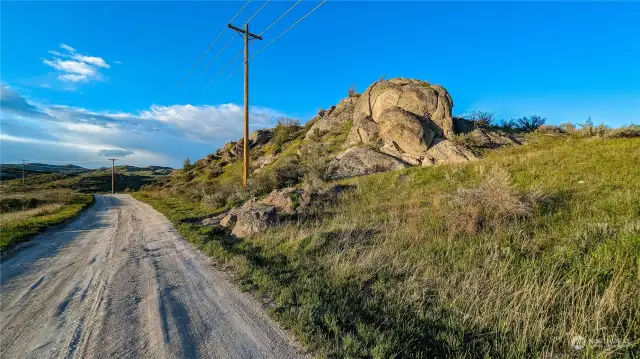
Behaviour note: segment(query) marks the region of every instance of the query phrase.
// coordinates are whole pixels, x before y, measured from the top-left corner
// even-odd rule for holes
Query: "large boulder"
[[[256,174],[259,170],[275,161],[276,157],[277,158],[275,154],[267,154],[259,157],[250,163],[251,167],[256,170]]]
[[[378,137],[379,129],[379,125],[375,122],[369,117],[360,117],[354,119],[353,125],[349,133],[345,144],[347,148],[353,146],[364,143],[369,143],[374,141],[380,137]]]
[[[370,149],[358,147],[352,147],[341,153],[330,163],[331,173],[331,177],[335,179],[365,175],[374,173],[406,168],[407,164],[400,160],[390,156]]]
[[[428,149],[431,143],[436,136],[436,132],[417,116],[414,114],[397,107],[391,107],[382,112],[379,116],[380,125],[379,136],[385,144],[391,144],[400,149],[401,152],[418,157],[422,156]]]
[[[391,108],[398,108],[411,113],[421,119],[428,120],[433,123],[438,137],[446,137],[454,134],[454,127],[451,113],[453,105],[450,95],[442,86],[430,84],[424,81],[401,78],[395,78],[390,80],[379,81],[371,85],[359,98],[353,114],[354,120],[370,117],[374,121],[380,124],[384,119],[379,118],[383,112]]]
[[[252,206],[245,209],[243,205],[237,212],[236,223],[232,231],[233,235],[239,238],[245,238],[254,236],[265,232],[269,228],[278,224],[278,217],[276,208],[272,206]]]
[[[440,139],[436,139],[433,145],[426,153],[422,162],[422,166],[428,166],[452,163],[466,162],[476,160],[478,159],[476,155],[468,149],[463,146],[459,146],[449,140]]]
[[[442,86],[434,85],[418,80],[401,78],[379,81],[370,86],[358,99],[353,110],[353,124],[344,146],[348,148],[362,144],[394,158],[403,163],[413,165],[421,165],[427,158],[427,164],[432,160],[437,161],[441,160],[439,150],[434,150],[435,154],[427,154],[431,147],[436,144],[436,140],[443,140],[455,134],[454,121],[451,114],[453,103],[449,94]],[[451,150],[447,144],[447,149]]]
[[[273,136],[273,129],[259,129],[261,130],[256,130],[249,135],[249,147],[252,148],[259,146],[265,145]]]
[[[285,213],[290,214],[295,213],[303,195],[303,191],[292,187],[288,187],[286,188],[273,190],[271,193],[261,200],[258,203],[275,207],[279,210]]]

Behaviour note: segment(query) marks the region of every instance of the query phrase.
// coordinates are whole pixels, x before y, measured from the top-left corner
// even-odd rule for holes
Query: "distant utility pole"
[[[114,194],[114,183],[115,183],[114,179],[115,161],[118,159],[114,158],[111,158],[108,160],[112,161],[112,194]]]
[[[22,183],[23,191],[25,191],[25,167],[26,159],[22,159]]]
[[[249,148],[248,144],[249,130],[249,39],[255,39],[262,40],[262,36],[253,34],[249,32],[249,23],[244,23],[244,30],[229,24],[227,26],[244,36],[244,132],[243,155],[243,187],[246,188],[248,183],[249,161]]]

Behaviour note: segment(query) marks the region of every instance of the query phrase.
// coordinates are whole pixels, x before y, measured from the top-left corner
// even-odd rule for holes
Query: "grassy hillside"
[[[24,166],[24,171],[25,175],[47,174],[52,173],[77,174],[92,171],[89,169],[73,165],[56,165],[37,163],[26,163]],[[7,180],[11,179],[22,178],[23,170],[23,164],[0,164],[0,180]]]
[[[101,168],[92,170],[84,169],[85,171],[77,173],[67,171],[46,173],[28,173],[25,180],[25,185],[23,186],[21,177],[16,179],[0,181],[0,193],[17,193],[61,188],[70,189],[83,193],[103,193],[111,191],[111,168]],[[115,169],[116,174],[115,183],[115,189],[118,193],[127,190],[136,190],[147,184],[165,177],[172,173],[172,169],[165,167],[159,167],[153,166],[149,167],[117,166]]]
[[[0,198],[0,240],[0,252],[4,252],[16,244],[25,240],[51,226],[62,222],[76,215],[83,209],[93,203],[93,195],[73,193],[71,190],[59,189],[22,194],[4,195]]]
[[[227,236],[194,224],[195,219],[218,211],[214,207],[190,200],[188,194],[167,196],[166,188],[134,194],[138,198],[148,202],[168,216],[187,240],[211,256],[234,275],[239,284],[264,299],[272,316],[323,357],[474,357],[634,357],[640,350],[640,143],[640,138],[581,138],[553,134],[533,135],[527,145],[488,152],[483,160],[464,164],[410,169],[345,180],[339,182],[352,188],[334,204],[320,208],[315,214],[287,222],[254,239],[229,241]],[[572,347],[583,339],[587,346],[580,351]]]

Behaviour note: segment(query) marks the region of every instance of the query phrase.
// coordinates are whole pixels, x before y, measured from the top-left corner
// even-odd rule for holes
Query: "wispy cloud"
[[[59,157],[53,159],[80,158],[87,160],[95,160],[103,156],[126,157],[128,163],[141,165],[156,164],[168,164],[176,166],[186,157],[199,158],[214,151],[228,141],[237,140],[242,136],[243,124],[243,109],[237,104],[152,106],[146,110],[138,112],[97,111],[76,107],[56,105],[43,105],[27,100],[8,86],[3,90],[3,147],[18,156],[39,156],[43,153]],[[269,108],[251,107],[250,112],[252,129],[273,126],[282,113]],[[12,110],[5,111],[5,104]]]
[[[109,69],[111,66],[102,58],[78,53],[76,49],[66,44],[60,44],[60,48],[65,51],[50,50],[49,53],[54,57],[50,59],[43,59],[44,64],[58,71],[57,79],[63,82],[72,83],[79,83],[102,79],[101,69]]]
[[[0,84],[0,107],[4,112],[22,117],[41,118],[47,118],[50,116],[30,103],[17,92],[7,85],[5,84]]]
[[[62,43],[60,44],[60,48],[61,48],[69,52],[76,52],[76,49],[66,44]]]
[[[133,153],[135,152],[127,150],[107,149],[103,149],[98,152],[99,156],[110,157],[125,157],[131,155],[135,154]]]

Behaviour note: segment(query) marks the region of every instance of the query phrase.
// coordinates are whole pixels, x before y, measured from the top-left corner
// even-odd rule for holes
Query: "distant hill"
[[[78,166],[69,164],[67,165],[58,165],[38,163],[26,163],[24,167],[25,175],[57,173],[73,174],[86,173],[92,170]],[[0,180],[4,180],[22,177],[23,165],[21,164],[0,164]]]
[[[104,167],[96,169],[90,169],[73,165],[55,165],[36,163],[26,163],[25,168],[25,186],[22,185],[22,164],[0,164],[0,191],[7,193],[25,190],[29,191],[56,188],[67,188],[86,193],[107,192],[111,190],[111,167]],[[156,166],[140,167],[124,165],[115,167],[116,176],[115,185],[116,191],[137,190],[143,185],[171,174],[174,170],[170,167]]]

